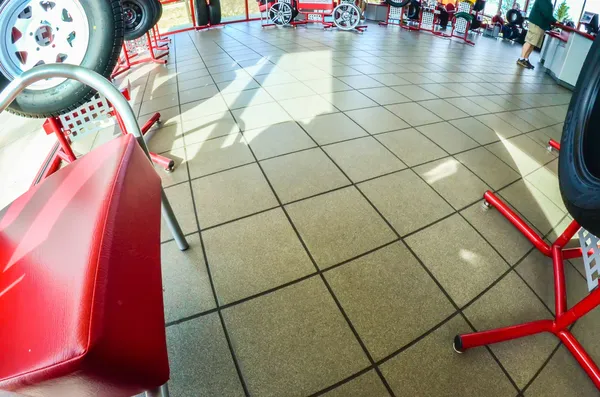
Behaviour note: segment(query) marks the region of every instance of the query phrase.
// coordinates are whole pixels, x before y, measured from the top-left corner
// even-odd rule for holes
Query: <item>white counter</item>
[[[547,32],[541,54],[541,59],[547,72],[551,74],[561,84],[571,88],[575,86],[584,62],[593,42],[588,35],[579,32],[563,30],[560,34],[555,32]]]

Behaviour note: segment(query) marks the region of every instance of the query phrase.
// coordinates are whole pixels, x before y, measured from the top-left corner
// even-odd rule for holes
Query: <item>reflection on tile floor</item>
[[[173,396],[297,396],[360,397],[407,396],[594,396],[590,381],[553,337],[542,335],[455,355],[451,346],[454,334],[552,316],[551,265],[496,211],[481,208],[483,190],[495,190],[537,229],[552,236],[567,220],[556,183],[557,156],[544,148],[549,138],[559,139],[571,93],[555,84],[542,70],[521,70],[514,64],[519,48],[491,39],[478,37],[476,47],[372,24],[364,35],[313,28],[263,29],[256,23],[243,23],[212,30],[174,35],[168,66],[144,66],[119,79],[119,84],[132,83],[133,106],[142,122],[159,110],[163,120],[148,137],[151,148],[176,160],[177,168],[172,174],[159,173],[192,249],[180,253],[166,230],[162,234],[163,280]],[[53,140],[38,131],[41,122],[2,115],[0,126],[0,208],[26,189]],[[573,329],[593,356],[600,359],[600,349],[593,348],[600,319],[596,310]],[[586,294],[586,284],[574,261],[566,267],[570,306]],[[114,137],[113,127],[75,145],[82,154]]]

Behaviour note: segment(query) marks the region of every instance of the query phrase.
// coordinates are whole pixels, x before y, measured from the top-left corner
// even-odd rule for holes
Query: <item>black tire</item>
[[[393,1],[395,0],[386,0],[387,4],[394,7],[404,7],[411,3],[411,0]]]
[[[507,22],[511,25],[521,26],[523,23],[523,17],[519,10],[512,9],[507,12],[506,16],[507,18]]]
[[[153,26],[154,26],[158,23],[162,16],[163,12],[163,8],[162,3],[158,0],[152,0],[153,3],[155,3],[155,16]]]
[[[123,42],[124,32],[123,10],[121,4],[121,0],[78,0],[87,17],[89,29],[89,44],[82,61],[79,65],[96,72],[109,79],[117,63]],[[25,89],[9,107],[7,111],[21,116],[33,118],[42,118],[55,117],[73,110],[88,102],[97,91],[75,80],[67,80],[54,87],[41,90]],[[9,79],[0,72],[0,92],[9,83]],[[0,0],[1,5],[7,0]]]
[[[564,125],[559,154],[559,181],[561,194],[565,205],[571,216],[584,228],[596,236],[600,235],[600,158],[597,154],[600,143],[600,39],[596,38],[589,52],[578,79],[570,104]]]
[[[194,10],[196,18],[196,22],[197,26],[205,26],[209,24],[209,18],[208,7],[205,0],[194,0]]]
[[[411,0],[411,3],[408,9],[407,16],[410,20],[417,20],[419,19],[420,9],[420,2],[413,0]]]
[[[141,37],[153,27],[158,13],[158,7],[155,0],[122,0],[125,16],[125,40],[129,41],[137,39]]]
[[[221,7],[220,0],[209,0],[208,10],[209,16],[209,20],[211,25],[217,25],[221,23]]]

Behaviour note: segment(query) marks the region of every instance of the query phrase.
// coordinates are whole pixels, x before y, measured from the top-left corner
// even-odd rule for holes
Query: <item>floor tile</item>
[[[325,78],[323,79],[319,79],[313,80],[303,81],[303,83],[315,92],[319,94],[324,94],[333,92],[344,91],[352,90],[353,88],[336,78]]]
[[[512,168],[523,176],[529,174],[555,158],[555,154],[549,152],[544,148],[526,136],[519,136],[509,140],[504,139],[498,142],[485,147],[506,163]]]
[[[284,109],[291,115],[294,120],[299,120],[309,118],[314,118],[320,115],[337,112],[337,109],[330,103],[318,95],[313,95],[299,98],[284,100],[279,102]],[[332,95],[338,94],[337,92]]]
[[[223,97],[228,107],[233,110],[242,108],[250,106],[254,106],[272,102],[276,101],[268,94],[268,93],[265,89],[261,88],[256,88],[234,93],[224,94]]]
[[[597,389],[591,380],[569,352],[566,347],[561,346],[549,362],[527,390],[524,395],[527,397],[560,397],[564,396],[581,397],[591,396],[597,394]]]
[[[286,122],[243,132],[244,136],[248,142],[257,159],[260,160],[316,146],[307,134],[300,128],[296,122]]]
[[[140,114],[144,115],[162,110],[176,106],[179,104],[179,99],[177,94],[169,94],[164,96],[153,99],[143,102],[140,110]]]
[[[477,116],[476,119],[480,121],[486,125],[490,128],[501,138],[509,138],[522,133],[510,124],[503,120],[494,114],[487,115]]]
[[[314,91],[304,84],[300,82],[296,82],[266,87],[265,90],[277,101],[279,101],[307,96],[315,95]]]
[[[478,146],[478,143],[450,124],[446,122],[431,124],[419,127],[417,127],[417,130],[425,135],[449,153],[452,154],[470,149]]]
[[[376,80],[366,75],[353,75],[355,76],[350,76],[338,77],[341,81],[355,89],[362,89],[376,87],[380,87],[384,85]]]
[[[348,185],[351,183],[329,158],[319,149],[311,149],[267,160],[260,163],[279,198],[283,203],[287,203]]]
[[[444,100],[442,99],[436,99],[432,100],[422,101],[418,104],[429,110],[435,114],[439,117],[445,120],[449,120],[468,117],[468,114]]]
[[[497,141],[501,138],[495,133],[495,131],[479,121],[475,118],[467,118],[463,119],[455,120],[450,121],[450,123],[468,135],[476,141],[481,144],[486,144]]]
[[[315,272],[315,268],[305,251],[286,217],[281,209],[275,209],[211,229],[203,233],[207,256],[220,305],[224,305],[262,292]]]
[[[481,331],[506,326],[519,324],[530,321],[547,319],[550,315],[548,311],[522,280],[513,271],[503,279],[463,312],[476,328]],[[506,342],[490,345],[491,349],[516,383],[521,388],[527,384],[548,357],[559,341],[551,334],[544,333]]]
[[[529,221],[539,230],[544,234],[548,233],[553,227],[558,224],[565,214],[562,210],[558,207],[545,195],[529,182],[519,181],[498,192],[501,196],[517,209]]]
[[[276,73],[272,73],[265,75],[255,76],[255,80],[262,86],[264,87],[281,84],[289,83],[299,81],[295,77],[290,74],[286,72],[278,72]]]
[[[325,273],[327,280],[358,333],[375,360],[379,360],[407,344],[436,325],[454,312],[454,308],[435,283],[410,252],[402,243],[398,242]]]
[[[447,153],[445,152],[426,137],[414,129],[406,129],[404,130],[391,132],[377,135],[377,139],[400,158],[406,164],[411,167],[423,163],[447,156]]]
[[[455,209],[459,209],[480,199],[482,195],[489,187],[457,160],[453,158],[447,158],[416,167],[414,170],[419,175],[448,201]]]
[[[167,323],[210,310],[216,307],[208,272],[204,259],[203,251],[198,233],[185,237],[191,247],[184,252],[180,251],[174,241],[168,242],[161,245],[161,257],[165,319]]]
[[[197,226],[189,184],[185,183],[174,186],[165,189],[165,192],[181,228],[184,234],[197,232]],[[169,240],[173,238],[165,220],[161,217],[161,242]]]
[[[439,84],[424,84],[419,86],[420,87],[440,98],[449,98],[460,97],[461,95],[452,90],[442,86]]]
[[[452,350],[451,345],[454,336],[460,333],[471,332],[470,326],[458,315],[417,343],[385,363],[381,367],[382,372],[397,396],[427,397],[432,396],[453,397],[457,396],[466,397],[478,397],[482,396],[495,397],[514,396],[517,392],[511,384],[487,350],[483,348],[470,350],[467,354],[459,355]]]
[[[203,99],[210,98],[216,95],[218,95],[219,91],[215,85],[207,85],[207,86],[195,88],[183,91],[179,93],[180,103],[183,104]]]
[[[241,134],[231,135],[213,139],[197,144],[188,145],[186,149],[188,160],[188,165],[191,178],[195,178],[238,166],[253,162],[254,158],[248,147],[248,144]]]
[[[482,292],[508,269],[506,262],[484,241],[471,226],[458,215],[454,215],[409,237],[405,241],[429,269],[455,302],[462,307]],[[431,248],[431,243],[435,241],[435,249]]]
[[[181,118],[179,109],[179,105],[171,108],[161,110],[160,113],[161,117],[160,118],[160,123],[157,127],[162,128],[176,124],[181,124]],[[143,115],[138,118],[138,122],[141,127],[155,114],[151,113],[152,114]]]
[[[411,127],[401,119],[388,110],[382,107],[376,107],[372,108],[360,109],[347,112],[345,113],[367,131],[371,134],[375,134],[407,128]]]
[[[505,163],[492,154],[485,148],[479,148],[455,155],[456,160],[457,159],[495,190],[499,189],[519,179],[520,175],[513,170]]]
[[[222,172],[192,181],[193,192],[201,228],[205,228],[274,207],[278,204],[262,173],[256,163]]]
[[[401,236],[405,235],[430,224],[453,212],[452,208],[430,187],[424,182],[411,170],[399,172],[359,184],[359,188],[376,207]]]
[[[504,112],[495,114],[500,118],[513,126],[522,132],[528,132],[532,131],[536,129],[535,127],[519,117],[515,112]]]
[[[392,241],[396,238],[394,234],[376,212],[354,187],[350,187],[291,204],[286,207],[288,212],[306,245],[321,269],[325,268],[349,259]]]
[[[558,175],[558,158],[545,166],[528,175],[525,179],[536,187],[541,191],[557,206],[564,212],[567,212],[562,197],[559,186]]]
[[[389,394],[376,372],[372,370],[322,395],[325,397],[362,397],[366,396],[375,397],[389,397]]]
[[[428,100],[437,99],[437,96],[419,86],[413,85],[404,85],[398,86],[393,87],[394,90],[407,97],[413,101],[421,101]]]
[[[416,103],[405,103],[403,104],[398,104],[386,106],[386,108],[401,118],[412,126],[417,126],[434,123],[442,121],[438,116]]]
[[[497,210],[483,206],[483,199],[460,212],[463,216],[500,254],[510,265],[514,265],[531,250],[532,245],[526,237],[521,233]],[[511,207],[514,212],[515,210]]]
[[[217,85],[220,91],[223,95],[242,92],[246,90],[258,89],[260,86],[256,81],[249,77],[244,77],[242,78],[237,78],[231,81],[217,82]]]
[[[378,104],[364,95],[357,91],[341,91],[343,92],[338,92],[323,94],[323,97],[337,108],[342,111],[347,111],[356,109],[360,109],[370,107],[377,106]]]
[[[419,74],[410,72],[411,73],[398,73],[397,75],[402,78],[414,84],[427,84],[432,83],[434,82],[430,79],[420,75]]]
[[[333,160],[344,172],[354,183],[406,168],[406,166],[384,146],[372,137],[367,137],[325,146],[324,149]]]
[[[343,113],[335,113],[302,120],[299,122],[303,127],[319,145],[323,145],[340,141],[359,137],[367,135],[363,129]]]
[[[164,167],[158,164],[154,164],[155,169],[161,178],[163,187],[168,187],[189,180],[189,175],[186,163],[186,155],[184,147],[163,153],[162,155],[174,161],[175,165],[174,170],[169,172],[165,171]]]
[[[187,146],[197,143],[201,143],[213,138],[215,138],[232,135],[237,135],[240,131],[239,127],[229,112],[225,112],[206,116],[190,120],[186,120],[183,124],[184,137],[185,143]]]
[[[184,146],[183,131],[182,133],[181,125],[177,124],[173,124],[159,128],[151,128],[144,137],[149,149],[150,150],[156,153],[161,153],[175,149],[180,148]]]
[[[410,82],[398,76],[391,73],[387,73],[383,74],[373,74],[369,77],[371,77],[374,79],[387,86],[407,85],[411,84]]]
[[[218,314],[215,313],[167,328],[167,344],[171,373],[171,377],[168,384],[170,393],[175,396],[192,397],[211,397],[217,395],[227,397],[243,397],[244,393],[231,356]]]
[[[236,355],[243,369],[249,391],[252,395],[269,396],[308,395],[316,392],[347,377],[369,365],[366,357],[322,281],[316,276],[305,281],[225,310],[223,314]]]
[[[376,102],[380,105],[388,105],[398,103],[410,102],[411,100],[408,98],[389,87],[378,87],[376,88],[372,88],[364,89],[360,90],[360,92]]]
[[[467,98],[450,98],[445,100],[446,101],[471,116],[476,116],[484,114],[489,113],[488,111],[474,102]]]
[[[232,113],[242,131],[273,125],[291,120],[290,115],[277,103],[268,103],[260,105],[251,106],[240,109],[233,110]]]
[[[183,121],[189,120],[213,114],[222,113],[228,110],[227,106],[221,95],[201,100],[181,105],[181,116]]]
[[[554,277],[552,259],[545,256],[537,250],[533,250],[516,268],[517,271],[542,300],[553,313],[555,312],[554,287]],[[564,263],[567,297],[567,306],[569,309],[589,294],[586,281],[573,266],[566,262]]]

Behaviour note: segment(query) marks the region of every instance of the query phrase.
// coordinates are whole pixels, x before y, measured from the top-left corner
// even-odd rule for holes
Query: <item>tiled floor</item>
[[[262,30],[259,24],[243,23],[203,32],[175,35],[168,66],[142,67],[119,81],[132,83],[135,109],[143,121],[159,110],[164,121],[149,140],[150,148],[175,159],[178,167],[171,175],[160,172],[169,197],[192,248],[179,253],[167,230],[163,231],[162,257],[167,331],[172,376],[170,387],[172,396],[457,396],[592,396],[598,393],[567,351],[550,335],[541,335],[457,354],[451,349],[454,334],[549,317],[553,310],[551,261],[541,255],[496,211],[481,208],[482,192],[494,189],[544,235],[554,236],[569,220],[558,191],[556,154],[544,148],[549,138],[559,139],[571,94],[541,72],[518,69],[514,63],[519,47],[479,37],[474,48],[428,35],[371,25],[365,35],[312,28]],[[13,188],[2,193],[0,206],[25,189],[45,151],[30,137],[17,137],[19,125],[8,125],[0,149],[0,176],[13,178]],[[574,326],[574,332],[595,358],[600,359],[594,330],[600,322],[597,310]],[[570,305],[587,293],[580,262],[567,266]],[[113,128],[76,145],[81,154],[113,137]],[[17,162],[23,145],[37,164]]]

